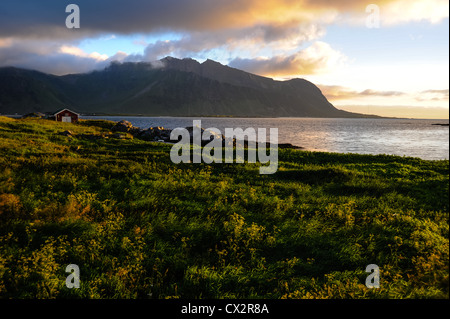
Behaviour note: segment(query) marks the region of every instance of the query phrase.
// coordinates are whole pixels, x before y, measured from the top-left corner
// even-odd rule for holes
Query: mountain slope
[[[6,114],[53,111],[63,107],[68,107],[82,113],[137,114],[160,116],[243,116],[266,117],[359,117],[366,116],[338,110],[331,104],[314,84],[302,79],[295,79],[287,81],[278,81],[232,68],[211,60],[200,63],[192,59],[178,59],[167,57],[155,63],[113,63],[102,71],[94,71],[90,73],[55,76],[33,71],[14,68],[0,68],[0,113]]]

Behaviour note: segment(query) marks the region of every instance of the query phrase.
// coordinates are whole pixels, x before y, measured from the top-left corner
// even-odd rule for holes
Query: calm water
[[[119,121],[123,119],[130,121],[133,125],[143,128],[161,126],[172,129],[174,128],[192,126],[192,121],[201,119],[203,128],[215,127],[225,134],[225,128],[278,128],[279,143],[290,143],[312,151],[321,151],[345,153],[376,154],[387,154],[416,157],[429,160],[449,159],[449,127],[431,125],[435,123],[448,124],[450,120],[420,120],[398,119],[329,119],[307,118],[274,118],[270,119],[252,118],[188,118],[166,117],[104,117],[84,116],[83,119],[105,119],[115,121]]]

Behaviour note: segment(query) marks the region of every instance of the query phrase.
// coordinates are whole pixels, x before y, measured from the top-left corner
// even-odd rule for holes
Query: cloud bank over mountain
[[[160,0],[146,1],[134,0],[122,1],[100,0],[94,1],[80,0],[76,2],[81,11],[81,29],[67,29],[65,25],[67,14],[64,9],[71,1],[33,0],[3,0],[0,4],[0,64],[34,68],[44,71],[61,74],[105,67],[104,61],[119,60],[126,61],[153,61],[168,55],[183,57],[220,50],[234,57],[232,65],[247,68],[248,71],[264,75],[278,75],[307,74],[326,71],[322,63],[329,67],[342,62],[344,55],[338,50],[318,40],[326,33],[327,26],[334,24],[364,25],[367,18],[366,3],[356,0],[335,1],[289,0],[266,1],[246,0]],[[107,34],[158,34],[172,32],[180,35],[179,39],[149,43],[143,53],[127,54],[119,50],[113,55],[106,57],[91,52],[63,51],[63,47],[76,46],[84,39],[97,37]],[[414,21],[428,21],[435,24],[448,16],[448,1],[434,0],[383,0],[376,3],[383,8],[382,23],[388,26]],[[252,52],[251,57],[240,57],[238,52]],[[317,57],[311,57],[311,53],[318,53]],[[301,47],[311,41],[307,47]]]

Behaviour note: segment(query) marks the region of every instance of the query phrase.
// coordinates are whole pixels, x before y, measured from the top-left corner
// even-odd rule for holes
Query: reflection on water
[[[171,128],[192,126],[192,121],[201,119],[203,128],[216,127],[224,133],[226,128],[278,128],[279,138],[279,143],[289,143],[303,147],[308,150],[347,153],[374,154],[388,154],[417,157],[430,160],[449,159],[449,127],[432,125],[436,123],[449,123],[449,120],[419,120],[397,119],[330,119],[308,118],[195,118],[147,117],[86,117],[82,118],[99,118],[108,119],[113,121],[128,120],[135,126],[143,128],[159,126]]]

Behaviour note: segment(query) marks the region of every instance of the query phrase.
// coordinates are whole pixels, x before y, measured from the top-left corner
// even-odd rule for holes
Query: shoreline
[[[215,116],[209,115],[176,116],[169,116],[165,115],[161,116],[157,115],[129,114],[85,114],[81,113],[79,118],[84,119],[83,117],[117,117],[140,118],[202,118],[225,119],[353,119],[358,120],[358,119],[381,120],[422,120],[445,121],[450,121],[450,119],[422,118],[411,118],[389,117],[376,116],[372,117],[369,116],[365,117],[312,117],[275,117],[277,116],[269,117],[263,116],[259,117],[253,116],[247,116],[219,115]],[[0,112],[0,116],[15,118],[21,118],[27,114],[1,114]],[[446,123],[443,124],[437,123],[431,125],[446,125]]]
[[[315,139],[295,138],[295,125],[305,123],[310,129],[314,129],[315,120],[299,118],[293,118],[289,123],[281,119],[273,119],[274,123],[278,123],[278,127],[282,129],[279,144],[283,147],[299,149],[303,151],[369,155],[386,155],[416,158],[429,161],[434,161],[449,160],[447,149],[448,149],[448,139],[439,144],[431,140],[431,144],[422,143],[414,148],[410,145],[403,147],[403,143],[398,145],[398,148],[386,147],[374,148],[373,143],[365,146],[358,139],[354,142],[359,144],[354,145],[351,138],[351,133],[340,132],[346,134],[350,140],[346,140],[351,144],[340,142],[333,144],[333,140],[327,141],[328,140]],[[434,130],[442,132],[443,136],[448,135],[448,130],[447,120],[413,119],[415,120],[397,120],[398,123],[393,122],[394,128],[408,131],[415,128],[416,123],[422,128],[429,127],[428,131],[435,135]],[[145,124],[145,118],[139,117],[128,118],[135,125],[142,127],[146,130],[151,126],[158,127],[158,125],[170,128],[181,127],[181,128],[190,126],[187,118],[163,117],[150,119],[149,125]],[[207,124],[208,119],[205,119],[205,126],[217,127],[221,129],[223,134],[223,126],[231,121],[231,127],[239,126],[247,120],[251,123],[250,126],[258,127],[261,120],[263,127],[269,128],[269,122],[262,119],[240,119],[233,123],[233,119],[225,119],[222,125],[222,118],[210,118],[211,123]],[[102,116],[93,116],[89,118],[81,118],[81,121],[91,122],[97,122],[96,126],[101,126],[108,129],[116,124],[125,118],[118,116],[109,118]],[[341,129],[337,128],[337,131],[332,128],[340,123],[346,123],[344,129],[347,126],[352,127],[354,122],[358,126],[365,125],[366,120],[362,120],[358,122],[339,120],[321,120],[319,118],[317,123],[330,123],[332,131],[339,133]],[[388,128],[391,126],[390,121],[380,122],[374,121],[371,123],[380,123],[380,129]],[[424,147],[430,147],[435,144],[433,152],[423,152]],[[309,131],[302,130],[310,135]],[[404,143],[409,143],[407,138]],[[287,123],[286,129],[283,123]]]

